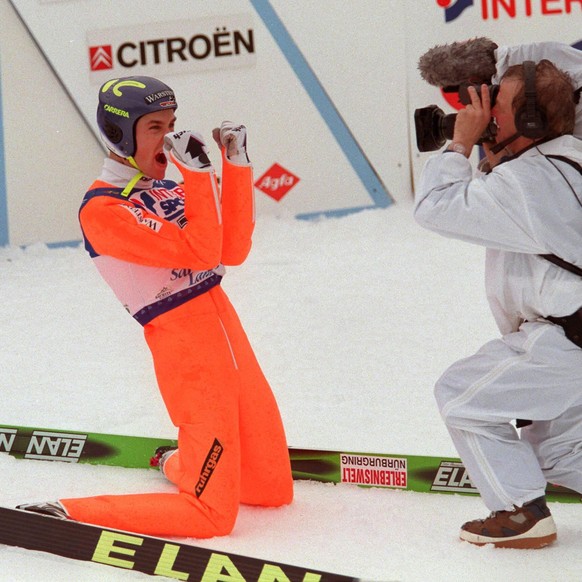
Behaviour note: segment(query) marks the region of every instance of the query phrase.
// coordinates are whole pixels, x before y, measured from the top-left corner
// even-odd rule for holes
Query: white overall
[[[452,365],[436,383],[435,393],[439,409],[471,478],[490,510],[506,510],[543,495],[547,481],[582,492],[582,350],[566,338],[562,328],[547,321],[545,316],[567,316],[582,307],[582,278],[550,263],[537,255],[551,253],[582,267],[582,175],[565,162],[545,157],[550,154],[564,156],[582,165],[582,141],[570,136],[564,136],[526,151],[518,158],[499,165],[488,175],[473,179],[471,164],[463,155],[450,152],[438,154],[427,161],[416,196],[415,217],[421,225],[441,234],[487,247],[486,272],[487,296],[502,337],[486,344],[474,355]],[[533,425],[521,430],[521,439],[512,422],[516,418],[534,420]]]

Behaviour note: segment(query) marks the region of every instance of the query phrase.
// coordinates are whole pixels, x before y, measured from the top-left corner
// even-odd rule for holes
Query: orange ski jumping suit
[[[156,181],[142,177],[128,196],[121,193],[138,170],[106,158],[101,176],[85,195],[79,215],[86,247],[100,273],[129,312],[144,328],[145,338],[152,354],[158,385],[173,424],[178,427],[178,449],[164,464],[164,475],[177,486],[179,492],[99,496],[59,500],[74,520],[145,534],[204,538],[229,534],[234,526],[240,503],[263,506],[278,506],[292,502],[293,488],[288,449],[279,410],[269,384],[263,374],[236,313],[220,284],[226,265],[242,264],[250,250],[254,221],[252,166],[232,164],[223,153],[221,193],[213,169],[183,171],[184,185],[166,180]]]

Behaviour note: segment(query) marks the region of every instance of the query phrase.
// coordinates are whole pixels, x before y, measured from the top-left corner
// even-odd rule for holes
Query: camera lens
[[[453,136],[456,114],[451,114],[445,115],[442,109],[433,104],[429,106],[415,110],[414,116],[417,145],[419,152],[425,152],[434,151],[439,149],[444,145],[446,141],[452,139]]]

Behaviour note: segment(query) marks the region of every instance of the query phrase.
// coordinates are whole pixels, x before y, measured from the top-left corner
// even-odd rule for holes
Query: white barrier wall
[[[5,171],[0,177],[0,245],[41,242],[61,242],[80,238],[76,217],[80,200],[93,174],[99,170],[104,151],[61,86],[7,0],[0,0],[0,96],[3,114],[0,120],[0,132],[3,136],[4,148],[3,156]]]
[[[414,109],[435,102],[448,113],[453,111],[435,88],[423,83],[415,67],[419,56],[433,45],[485,34],[500,44],[515,44],[537,40],[558,40],[574,45],[581,40],[582,0],[421,0],[406,3],[398,0],[320,0],[316,2],[275,0],[177,0],[162,4],[149,0],[118,2],[111,0],[0,0],[0,150],[4,142],[4,175],[0,177],[0,244],[59,243],[80,238],[76,211],[85,190],[99,170],[104,151],[97,138],[94,117],[98,86],[107,78],[138,74],[158,76],[174,88],[179,100],[178,128],[199,130],[210,140],[211,131],[223,118],[244,122],[249,129],[249,149],[254,166],[258,212],[300,217],[339,216],[364,208],[383,207],[410,197],[414,182],[427,155],[417,153],[412,122]]]
[[[258,211],[300,216],[337,215],[363,207],[388,206],[394,198],[411,193],[407,148],[387,149],[384,129],[390,126],[394,141],[407,143],[406,104],[401,98],[391,103],[384,96],[386,82],[400,91],[404,88],[405,71],[402,9],[392,9],[398,2],[363,2],[355,22],[349,5],[329,1],[296,3],[235,0],[207,2],[176,0],[163,6],[150,0],[120,4],[103,0],[73,0],[51,1],[15,0],[2,7],[14,22],[20,17],[38,43],[65,89],[41,84],[35,107],[54,110],[68,93],[93,131],[97,88],[104,79],[131,74],[159,76],[176,90],[179,102],[178,127],[196,129],[210,139],[211,130],[224,119],[241,120],[249,129],[249,149],[255,170]],[[98,148],[94,139],[69,139],[66,152],[84,172],[64,194],[73,208],[62,208],[68,232],[51,235],[40,228],[40,217],[28,215],[25,222],[14,201],[18,189],[22,196],[21,177],[14,181],[10,176],[25,172],[36,180],[34,168],[23,169],[29,156],[7,148],[7,194],[11,244],[25,244],[40,239],[48,242],[79,238],[75,212],[82,193],[97,171],[80,153]],[[5,122],[5,142],[20,141],[25,151],[27,142],[22,137],[22,107],[28,108],[34,100],[30,96],[11,105],[8,96],[12,69],[22,69],[22,57],[15,53],[13,63],[3,66],[2,87],[5,120],[19,119],[14,127]],[[53,192],[63,170],[61,146],[54,150],[46,144],[52,161],[52,172],[43,172],[38,181]],[[71,106],[71,111],[61,113],[83,132],[83,123]],[[17,79],[30,85],[39,75],[26,66],[28,79]],[[39,188],[33,187],[25,195],[38,205]],[[387,30],[384,23],[390,19],[396,26]],[[49,65],[44,64],[44,76],[51,76]],[[14,38],[8,44],[21,45],[21,38]]]

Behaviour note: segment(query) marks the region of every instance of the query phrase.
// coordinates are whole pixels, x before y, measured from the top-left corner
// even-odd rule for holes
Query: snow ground
[[[245,266],[230,270],[224,282],[279,401],[291,446],[383,453],[457,456],[433,402],[432,385],[446,367],[497,334],[483,294],[483,249],[441,238],[423,230],[412,221],[410,204],[402,203],[383,210],[372,210],[343,218],[304,224],[288,217],[260,216],[253,251]],[[48,249],[40,245],[0,249],[0,366],[2,398],[0,423],[149,436],[175,437],[156,388],[151,362],[140,330],[114,298],[81,248]],[[273,511],[242,506],[234,533],[229,537],[188,541],[198,545],[382,582],[555,581],[580,580],[582,568],[579,504],[552,503],[551,507],[559,529],[559,543],[540,551],[494,550],[474,547],[457,540],[458,528],[466,520],[487,515],[479,497],[417,493],[297,481],[295,503]],[[104,493],[164,491],[171,487],[154,471],[18,460],[0,454],[0,505]],[[115,581],[151,579],[147,575],[0,546],[0,582]]]

